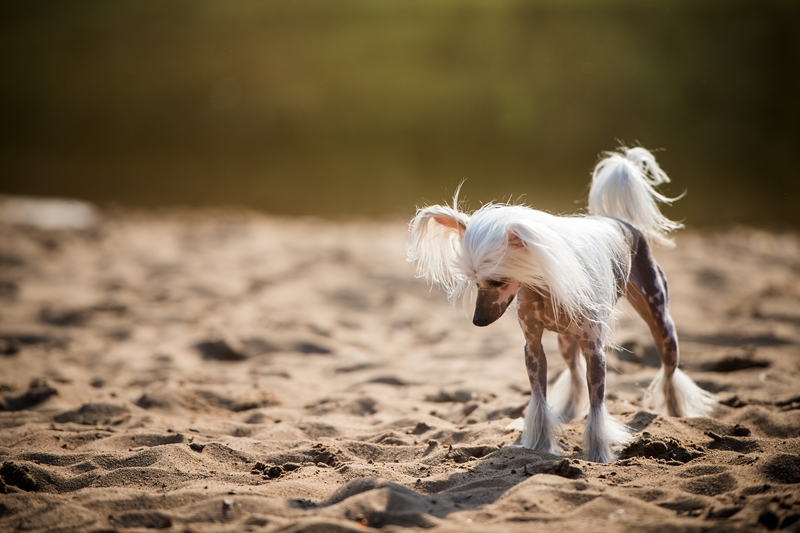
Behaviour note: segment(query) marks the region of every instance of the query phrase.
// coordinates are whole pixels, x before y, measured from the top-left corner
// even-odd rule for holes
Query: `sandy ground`
[[[512,312],[488,328],[474,328],[461,310],[451,311],[441,290],[430,290],[404,261],[405,221],[336,223],[215,212],[104,213],[90,230],[44,230],[5,224],[0,227],[0,531],[88,531],[169,528],[182,531],[353,532],[370,529],[466,532],[567,531],[668,531],[800,530],[800,235],[740,229],[678,235],[678,248],[657,254],[671,282],[673,311],[682,344],[682,367],[700,384],[723,399],[712,419],[660,418],[642,409],[642,390],[656,373],[658,359],[644,323],[623,308],[617,340],[629,350],[609,354],[608,409],[635,431],[635,440],[612,465],[590,464],[581,457],[582,420],[563,426],[561,457],[513,447],[519,433],[505,428],[527,400],[521,334]],[[551,379],[563,368],[553,335],[546,338]]]

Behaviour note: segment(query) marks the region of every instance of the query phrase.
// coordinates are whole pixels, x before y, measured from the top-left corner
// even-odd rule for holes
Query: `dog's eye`
[[[494,287],[501,287],[506,285],[507,284],[505,281],[497,280],[489,280],[489,284]]]

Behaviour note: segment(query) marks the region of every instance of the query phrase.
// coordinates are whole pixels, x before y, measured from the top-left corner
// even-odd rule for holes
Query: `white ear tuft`
[[[425,277],[427,281],[439,284],[450,294],[459,281],[455,261],[460,248],[460,240],[464,233],[469,220],[469,216],[450,206],[435,205],[418,210],[409,227],[410,236],[407,245],[407,260],[416,263],[418,277]]]
[[[458,232],[459,236],[463,236],[463,234],[466,228],[465,223],[455,216],[446,215],[433,215],[432,218],[435,222],[450,229]]]

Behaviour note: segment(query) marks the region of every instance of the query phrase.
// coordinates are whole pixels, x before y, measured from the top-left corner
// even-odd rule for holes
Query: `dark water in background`
[[[488,0],[203,2],[162,0],[129,2],[6,3],[0,10],[0,44],[4,57],[0,88],[0,192],[67,196],[131,205],[244,205],[277,213],[337,215],[411,214],[416,203],[445,200],[462,179],[473,208],[483,201],[525,195],[525,201],[540,208],[570,212],[583,205],[590,171],[599,152],[613,148],[618,140],[664,150],[657,157],[674,181],[669,193],[690,193],[666,213],[693,226],[736,222],[800,226],[800,1],[516,1]]]

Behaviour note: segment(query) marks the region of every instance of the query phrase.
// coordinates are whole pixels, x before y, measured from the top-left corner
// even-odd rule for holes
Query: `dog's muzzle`
[[[514,298],[516,292],[510,292],[509,296],[502,295],[496,290],[487,290],[479,289],[475,310],[473,317],[473,324],[480,327],[488,326],[500,318]]]

